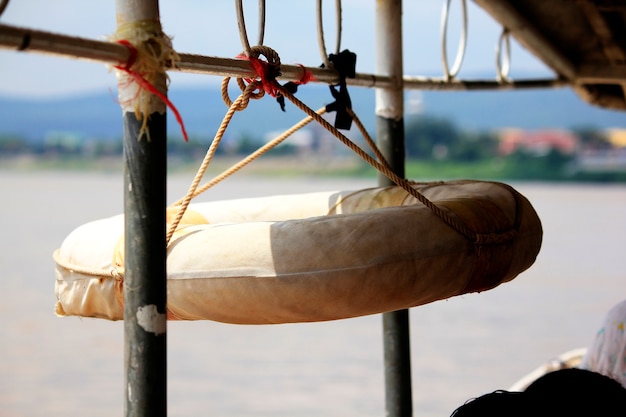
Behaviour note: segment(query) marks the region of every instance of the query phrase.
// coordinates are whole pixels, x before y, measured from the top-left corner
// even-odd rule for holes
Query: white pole
[[[376,49],[377,57],[375,73],[390,76],[391,84],[387,87],[376,89],[376,107],[377,139],[378,147],[394,172],[400,177],[404,177],[405,150],[404,145],[404,123],[403,119],[404,103],[402,32],[402,0],[381,0],[376,2]],[[412,415],[412,393],[409,325],[409,310],[401,310],[383,314],[383,332],[385,376],[386,413],[387,417],[408,417]],[[379,182],[381,186],[391,185],[390,180],[383,176],[379,176]]]

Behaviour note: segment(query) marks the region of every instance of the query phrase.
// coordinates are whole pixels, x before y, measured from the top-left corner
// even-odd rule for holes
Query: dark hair
[[[451,415],[455,417],[528,416],[538,417],[543,416],[579,416],[583,417],[622,414],[626,405],[626,389],[618,382],[604,375],[591,371],[574,368],[551,372],[539,378],[531,384],[522,392],[496,391],[471,400],[457,409]]]
[[[521,392],[512,392],[501,390],[486,394],[480,397],[470,400],[453,412],[451,417],[501,417],[534,416],[528,402]]]
[[[526,388],[525,393],[533,397],[533,401],[537,402],[548,403],[551,410],[558,410],[571,409],[571,415],[580,414],[584,412],[593,410],[592,415],[600,415],[605,413],[621,411],[622,415],[626,406],[626,390],[619,382],[605,375],[592,371],[575,368],[570,368],[548,373],[532,383]]]

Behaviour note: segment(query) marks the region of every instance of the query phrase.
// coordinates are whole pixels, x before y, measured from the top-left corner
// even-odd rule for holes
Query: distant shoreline
[[[471,163],[455,163],[436,161],[423,161],[407,160],[405,167],[406,178],[421,181],[463,179],[474,179],[506,181],[608,183],[626,183],[626,172],[617,171],[578,172],[561,174],[557,173],[547,176],[534,172],[530,169],[526,171],[512,171],[504,161],[494,160]],[[354,156],[330,157],[318,155],[298,156],[263,156],[237,171],[237,175],[298,178],[314,177],[373,178],[377,176],[376,170]],[[117,156],[94,158],[84,158],[73,156],[62,156],[38,157],[31,155],[4,157],[0,155],[0,170],[6,170],[27,172],[52,171],[84,172],[85,171],[119,173],[123,172],[123,159]],[[206,178],[220,174],[244,158],[217,156],[211,163],[205,175]],[[201,160],[183,160],[172,156],[168,161],[168,173],[195,172],[201,164]]]

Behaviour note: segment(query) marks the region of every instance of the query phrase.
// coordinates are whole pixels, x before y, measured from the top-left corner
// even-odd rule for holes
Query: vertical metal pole
[[[165,105],[155,100],[147,114],[141,113],[139,121],[131,108],[123,108],[125,180],[124,184],[125,238],[124,315],[125,347],[125,416],[167,416],[166,333],[166,262],[165,240],[166,172],[166,118]],[[159,21],[158,0],[116,0],[118,25],[132,26],[136,22]],[[153,84],[166,93],[165,73],[162,80],[157,79]],[[147,127],[148,136],[142,130],[142,126]],[[142,124],[147,117],[147,125]],[[124,87],[120,81],[120,90]]]
[[[405,177],[405,146],[404,142],[403,99],[404,95],[402,79],[403,72],[402,43],[402,0],[378,0],[376,8],[376,50],[377,56],[376,73],[389,75],[396,81],[391,88],[376,88],[377,143],[382,153],[396,174]],[[407,417],[412,415],[412,393],[409,326],[409,310],[402,310],[383,314],[383,332],[385,375],[386,414],[389,417]],[[382,186],[391,185],[391,181],[380,174],[378,182]]]

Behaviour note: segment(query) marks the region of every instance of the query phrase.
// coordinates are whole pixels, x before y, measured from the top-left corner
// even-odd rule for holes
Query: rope
[[[187,135],[182,118],[176,108],[166,96],[167,86],[169,79],[165,71],[168,66],[174,65],[181,59],[173,48],[171,38],[164,34],[159,20],[142,20],[129,23],[124,23],[119,25],[111,40],[127,48],[129,53],[126,61],[113,66],[118,72],[118,95],[120,104],[124,112],[134,112],[137,120],[143,120],[139,137],[145,134],[150,141],[147,125],[149,116],[155,112],[163,113],[166,105],[171,109],[181,127],[183,137],[187,142]]]
[[[316,4],[317,26],[318,48],[325,68],[334,69],[333,65],[330,61],[327,52],[324,36],[323,19],[323,15],[322,11],[323,7],[323,0],[317,0]],[[342,11],[341,0],[336,0],[335,3],[336,27],[336,43],[335,54],[339,54],[340,50],[342,34]]]
[[[68,270],[86,275],[95,276],[100,276],[108,274],[116,281],[123,281],[123,270],[121,271],[115,268],[108,270],[100,268],[89,268],[82,266],[76,265],[65,261],[61,259],[60,254],[60,250],[57,249],[53,254],[53,259],[55,263],[64,268]]]
[[[227,89],[230,78],[225,78],[222,84],[222,96],[229,109],[185,197],[174,204],[180,206],[176,216],[168,231],[166,242],[168,244],[187,208],[193,198],[242,168],[283,141],[294,132],[310,122],[314,120],[331,133],[345,145],[378,171],[386,176],[425,206],[446,224],[471,241],[478,245],[490,244],[508,240],[515,236],[516,231],[512,230],[502,233],[479,234],[468,227],[460,218],[436,205],[421,193],[412,187],[412,182],[397,175],[391,168],[360,121],[356,117],[358,127],[369,145],[373,150],[378,160],[372,157],[323,118],[324,108],[315,112],[292,94],[289,90],[278,83],[265,66],[255,66],[253,59],[262,62],[255,56],[249,56],[254,68],[261,68],[261,74],[257,70],[258,79],[246,79],[250,83],[246,86],[243,80],[239,79],[237,81],[243,93],[233,102],[229,99]],[[234,113],[243,110],[256,90],[253,98],[261,98],[265,92],[279,94],[287,98],[309,116],[283,134],[219,175],[198,190],[198,185],[205,172]],[[270,48],[262,46],[252,47],[253,55],[260,54],[260,47],[264,50],[263,54],[274,62],[280,64],[280,60],[277,54]],[[352,116],[356,116],[351,109],[346,108]],[[269,62],[264,63],[269,66]]]
[[[308,116],[287,130],[243,159],[225,170],[203,185],[197,188],[191,197],[193,199],[230,176],[239,171],[246,166],[283,142],[294,133],[308,124],[313,121],[313,117]],[[369,134],[358,117],[350,110],[349,111],[354,118],[357,126],[379,160],[386,166],[389,166],[384,157],[380,152]],[[326,112],[325,107],[322,107],[315,112],[321,116]],[[172,203],[172,206],[177,206],[183,204],[184,198]],[[226,93],[227,100],[224,102],[231,102]],[[224,90],[222,93],[224,99]]]
[[[252,56],[252,51],[248,38],[243,7],[242,0],[236,0],[235,3],[240,40],[246,56]],[[266,7],[265,0],[258,0],[258,11],[259,15],[258,20],[258,38],[257,45],[262,45],[264,41],[266,13],[265,11]]]
[[[230,105],[203,160],[202,164],[198,170],[186,195],[181,202],[179,209],[173,221],[168,230],[166,237],[166,246],[168,245],[185,212],[193,197],[199,184],[211,161],[235,112],[243,110],[253,95],[253,92],[258,89],[259,83],[255,81],[247,85],[240,96]],[[229,78],[225,78],[222,89],[226,83],[227,88]]]
[[[276,52],[271,48],[263,45],[258,45],[251,48],[250,55],[240,54],[237,58],[249,60],[257,76],[255,79],[246,78],[242,79],[250,83],[254,81],[260,81],[264,91],[273,97],[277,97],[278,91],[275,87],[275,80],[280,74],[280,58]],[[266,61],[260,60],[259,56],[265,56]]]
[[[461,37],[457,51],[456,57],[452,69],[449,68],[447,56],[447,32],[450,4],[451,0],[444,0],[441,21],[441,45],[442,61],[444,72],[444,80],[448,82],[454,79],[461,68],[467,44],[468,19],[467,14],[467,0],[461,0],[462,16],[462,28]]]
[[[350,107],[346,108],[347,113],[351,116],[357,127],[367,143],[374,153],[378,161],[389,169],[391,169],[386,159],[382,154],[375,143],[356,114]]]
[[[383,163],[377,161],[365,152],[333,126],[290,93],[279,85],[280,93],[289,99],[295,105],[321,125],[365,161],[387,177],[396,184],[401,187],[424,205],[445,223],[477,245],[491,244],[504,241],[509,240],[517,233],[514,229],[503,233],[479,234],[468,227],[464,222],[454,215],[442,209],[433,203],[425,196],[413,188],[410,181],[399,176]]]
[[[225,179],[237,172],[249,164],[281,143],[294,133],[311,122],[314,118],[307,116],[282,134],[258,149],[243,159],[216,176],[195,191],[191,198],[194,198]],[[322,115],[325,113],[325,108],[321,108],[316,111],[317,114]],[[173,203],[173,206],[182,204],[183,198]]]
[[[179,206],[177,213],[167,232],[166,239],[166,245],[168,245],[192,199],[209,188],[231,175],[279,144],[296,131],[313,120],[313,117],[307,117],[277,138],[270,142],[211,181],[198,189],[199,184],[207,169],[235,112],[244,110],[247,106],[250,99],[260,99],[267,93],[274,97],[278,96],[279,86],[275,79],[280,73],[280,57],[273,49],[262,45],[258,45],[251,48],[248,56],[242,54],[238,57],[250,60],[258,78],[237,78],[237,83],[243,93],[233,102],[228,95],[228,88],[230,77],[224,78],[221,87],[222,99],[229,108],[200,167],[197,172],[184,198],[173,204]],[[310,79],[305,72],[302,78],[304,83]],[[261,54],[268,60],[264,62],[258,58]],[[326,109],[320,109],[316,115],[320,116]]]
[[[510,70],[511,55],[510,36],[510,31],[505,27],[503,27],[496,48],[496,67],[497,73],[496,77],[497,81],[502,82],[510,82],[509,74]],[[504,57],[502,51],[504,48]]]
[[[132,69],[138,58],[138,50],[128,41],[123,39],[116,42],[127,47],[130,53],[128,61],[123,65],[115,65],[114,68],[127,74],[143,89],[157,96],[172,111],[179,125],[180,125],[183,137],[186,142],[188,141],[188,137],[182,117],[174,104],[169,100],[167,96],[160,91],[140,73]],[[147,115],[144,115],[144,122],[141,129],[145,129],[147,122]]]
[[[515,236],[517,230],[513,229],[503,233],[479,234],[468,228],[466,224],[456,217],[438,207],[422,194],[412,187],[413,182],[400,177],[392,171],[370,136],[356,115],[349,109],[352,114],[359,129],[381,162],[374,159],[332,125],[321,117],[326,111],[325,107],[314,111],[304,104],[286,89],[275,82],[277,90],[308,115],[276,138],[264,145],[199,188],[199,184],[207,169],[235,112],[245,109],[251,98],[261,98],[265,93],[260,87],[261,81],[255,80],[247,85],[237,82],[240,86],[244,85],[243,91],[233,103],[228,96],[227,89],[230,78],[226,77],[222,84],[222,92],[225,103],[229,104],[228,110],[184,198],[177,201],[171,206],[179,206],[177,213],[168,230],[166,238],[166,246],[168,245],[192,199],[241,169],[281,143],[295,132],[314,120],[330,132],[365,161],[382,173],[412,196],[418,200],[449,226],[478,245],[490,244],[509,240]],[[100,276],[108,274],[116,281],[116,289],[120,290],[123,280],[124,271],[113,268],[109,270],[94,268],[87,268],[69,263],[62,260],[58,249],[53,255],[55,262],[62,267],[72,271],[92,276]],[[121,290],[116,292],[116,297],[122,306]],[[518,217],[515,222],[520,222]]]

